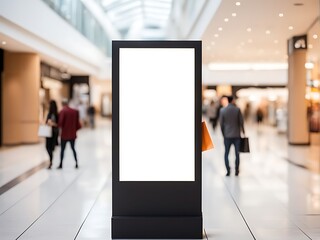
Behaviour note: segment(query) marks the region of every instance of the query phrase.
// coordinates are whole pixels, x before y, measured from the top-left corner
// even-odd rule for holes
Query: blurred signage
[[[294,51],[302,49],[307,49],[307,35],[301,35],[299,36],[295,36],[288,40],[288,54],[292,54]]]

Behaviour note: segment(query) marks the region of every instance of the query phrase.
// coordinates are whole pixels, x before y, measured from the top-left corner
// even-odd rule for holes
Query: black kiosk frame
[[[113,41],[112,44],[112,174],[112,238],[117,239],[124,239],[149,238],[202,239],[203,232],[202,215],[202,185],[201,181],[202,177],[201,168],[201,111],[202,99],[201,94],[202,90],[201,71],[202,64],[201,59],[201,41]],[[119,108],[120,95],[119,84],[120,79],[119,70],[121,62],[119,53],[121,48],[139,48],[143,49],[150,48],[159,48],[194,49],[194,135],[194,167],[195,171],[194,176],[194,181],[120,181],[119,176],[119,146],[120,142],[119,135],[119,112],[122,112]],[[175,132],[167,137],[183,138],[185,136],[175,136]],[[183,151],[185,146],[177,146]],[[172,119],[174,125],[177,119]]]

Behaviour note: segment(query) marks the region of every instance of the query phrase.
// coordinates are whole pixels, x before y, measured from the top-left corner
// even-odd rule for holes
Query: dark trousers
[[[75,149],[75,139],[71,140],[62,140],[61,138],[61,146],[60,161],[60,166],[62,167],[63,160],[64,156],[64,153],[67,142],[71,142],[70,143],[73,153],[76,164],[78,163],[77,159],[77,155]]]
[[[52,163],[53,156],[53,152],[56,144],[56,139],[52,137],[50,138],[46,138],[46,149],[48,153],[49,157],[50,163]]]
[[[230,158],[228,158],[231,145],[233,144],[235,148],[235,158],[236,156],[235,163],[235,168],[237,173],[239,170],[240,160],[239,156],[240,142],[240,138],[224,138],[225,152],[224,158],[225,162],[225,164],[227,172],[230,172],[229,159]]]
[[[53,128],[52,133],[52,137],[50,138],[46,138],[46,149],[48,153],[50,162],[50,166],[52,164],[53,154],[53,150],[54,152],[55,147],[57,144],[58,133],[59,133],[57,128]]]

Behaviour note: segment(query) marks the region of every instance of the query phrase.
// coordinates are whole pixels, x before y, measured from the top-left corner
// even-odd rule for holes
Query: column
[[[305,67],[307,48],[307,42],[306,35],[294,37],[288,41],[288,90],[289,94],[288,101],[288,140],[289,144],[298,145],[305,145],[309,144],[309,132],[307,114],[307,102],[305,98],[306,90],[306,71]]]
[[[18,53],[5,51],[4,56],[4,65],[2,89],[2,114],[3,120],[2,124],[3,134],[3,144],[12,145],[26,143],[33,143],[38,142],[37,132],[39,123],[39,98],[40,76],[40,59],[37,54],[29,53]]]

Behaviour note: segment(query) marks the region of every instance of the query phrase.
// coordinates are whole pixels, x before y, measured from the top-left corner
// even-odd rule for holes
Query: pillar
[[[309,144],[309,132],[307,114],[307,103],[305,98],[306,90],[306,78],[307,76],[305,66],[307,50],[307,40],[305,35],[294,37],[288,41],[288,90],[289,94],[288,99],[288,140],[289,144],[300,145],[305,145]]]
[[[2,126],[3,131],[2,136],[3,144],[12,145],[26,143],[33,143],[38,142],[37,132],[39,123],[39,98],[40,76],[40,59],[37,54],[29,53],[20,53],[5,51],[4,56],[4,66],[2,88],[2,115],[3,119]]]

